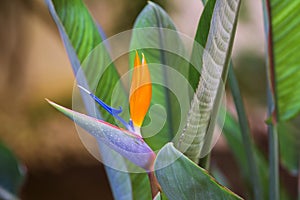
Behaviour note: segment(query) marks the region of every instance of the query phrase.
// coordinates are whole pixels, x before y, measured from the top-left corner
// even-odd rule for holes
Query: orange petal
[[[140,64],[140,60],[137,51],[136,53],[134,62],[134,66],[131,85],[130,92],[130,100],[129,98],[130,106],[130,115],[133,122],[134,126],[141,127],[142,124],[145,116],[149,108],[151,100],[152,92],[152,87],[150,74],[146,60],[144,56],[144,54],[142,54],[142,64]]]

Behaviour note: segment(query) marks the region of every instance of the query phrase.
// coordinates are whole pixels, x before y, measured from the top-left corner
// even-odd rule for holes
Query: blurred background
[[[49,98],[67,107],[71,107],[71,103],[74,78],[68,58],[56,27],[48,12],[44,2],[40,0],[2,0],[0,4],[0,96],[1,100],[0,109],[0,142],[4,143],[18,158],[26,170],[26,176],[24,184],[20,192],[20,197],[25,200],[44,199],[74,199],[113,199],[102,164],[92,157],[83,146],[78,136],[73,123],[48,105],[43,98]],[[233,52],[235,68],[245,100],[246,108],[254,138],[263,151],[264,155],[267,155],[267,136],[265,122],[266,116],[266,78],[264,56],[265,51],[263,18],[261,0],[244,0],[242,5]],[[86,0],[85,2],[96,20],[100,23],[108,37],[118,33],[132,28],[135,18],[145,5],[147,1],[113,0]],[[159,2],[167,11],[174,21],[179,31],[193,37],[203,8],[199,0],[190,0],[184,1],[174,0]],[[224,175],[228,182],[228,187],[241,196],[245,197],[245,186],[241,179],[241,173],[224,139],[222,137],[213,150],[212,157],[212,166]],[[296,179],[281,168],[284,182],[291,186],[287,188],[292,195],[296,197]],[[234,109],[230,95],[227,95],[228,109],[234,113]]]

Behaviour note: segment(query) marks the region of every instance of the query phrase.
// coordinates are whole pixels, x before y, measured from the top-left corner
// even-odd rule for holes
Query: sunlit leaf
[[[278,123],[279,142],[281,162],[290,172],[294,174],[298,172],[299,158],[299,143],[300,135],[298,130],[293,130],[292,126],[289,125],[289,121],[299,115],[300,107],[300,81],[300,62],[299,58],[300,54],[300,29],[299,25],[300,21],[300,1],[295,1],[266,0],[264,6],[266,37],[268,40],[268,56],[269,76],[270,84],[272,89],[274,101],[273,116]]]
[[[155,172],[157,178],[161,186],[163,191],[169,199],[175,200],[208,199],[215,199],[213,200],[224,199],[228,200],[231,199],[242,199],[236,195],[226,188],[217,183],[214,178],[209,175],[207,171],[199,167],[180,152],[174,148],[173,143],[168,143],[161,149],[157,156],[155,163],[155,169],[157,169]]]
[[[267,9],[265,9],[265,14],[271,16],[270,22],[266,21],[267,32],[266,33],[269,40],[269,49],[268,53],[269,55],[270,77],[272,87],[274,93],[276,106],[278,110],[277,117],[279,121],[284,121],[292,118],[299,114],[300,108],[300,81],[299,83],[300,75],[300,58],[299,60],[300,52],[300,25],[299,27],[300,19],[300,1],[267,0]]]

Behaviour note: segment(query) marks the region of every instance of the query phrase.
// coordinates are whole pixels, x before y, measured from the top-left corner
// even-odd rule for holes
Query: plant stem
[[[211,153],[208,153],[206,156],[200,159],[198,165],[203,168],[207,170],[208,172],[210,167]]]
[[[277,146],[278,141],[276,128],[275,128],[271,125],[270,124],[268,129],[269,145],[269,162],[270,176],[269,195],[269,199],[272,200],[279,200],[279,180],[278,173],[279,175],[278,164],[278,150]]]
[[[298,162],[298,167],[299,167],[299,169],[298,169],[298,200],[300,200],[300,161]],[[300,160],[300,159],[299,159]]]
[[[258,169],[256,160],[255,160],[253,148],[252,139],[250,135],[250,130],[244,107],[237,80],[233,70],[232,62],[230,62],[230,64],[228,78],[229,83],[231,91],[234,101],[236,109],[238,115],[238,119],[242,135],[242,139],[243,141],[250,173],[251,182],[253,187],[254,199],[258,200],[262,199],[262,196],[261,183],[259,179]]]
[[[279,118],[277,114],[278,110],[278,106],[276,100],[277,100],[276,85],[276,77],[274,60],[273,37],[273,32],[271,12],[272,12],[271,4],[270,0],[265,0],[264,5],[264,9],[267,13],[265,23],[266,21],[267,35],[267,50],[268,55],[267,59],[268,71],[267,69],[268,79],[267,87],[268,107],[268,114],[271,119],[271,121],[268,126],[268,131],[269,153],[269,174],[270,178],[269,193],[269,200],[279,200],[279,180],[278,157],[278,146],[277,123]]]
[[[151,171],[147,173],[148,175],[149,180],[151,189],[152,199],[154,199],[154,198],[157,194],[160,190],[161,192],[161,188],[158,182],[154,173],[154,171]]]
[[[269,199],[272,200],[279,200],[279,179],[278,158],[278,141],[277,126],[273,116],[272,117],[272,121],[268,126],[268,132],[269,152],[269,175],[270,179],[269,192]],[[271,116],[273,102],[270,89],[269,87],[268,91],[269,95],[268,96],[268,105],[269,115]]]

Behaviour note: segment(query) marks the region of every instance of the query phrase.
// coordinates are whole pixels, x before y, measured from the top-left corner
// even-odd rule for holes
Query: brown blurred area
[[[78,136],[73,123],[49,106],[43,98],[48,98],[67,107],[71,107],[73,84],[74,79],[69,61],[56,27],[47,10],[45,3],[40,0],[1,0],[0,7],[0,95],[1,100],[0,109],[0,140],[13,150],[26,167],[28,172],[25,184],[20,193],[21,199],[27,200],[44,199],[71,200],[82,199],[112,199],[112,197],[104,170],[103,165],[91,156],[83,146]],[[254,1],[244,1],[239,25],[234,47],[234,60],[238,65],[237,72],[243,88],[243,93],[247,99],[246,103],[247,111],[250,117],[250,125],[259,144],[266,150],[265,102],[264,40],[261,0]],[[87,0],[86,2],[93,15],[101,25],[108,37],[131,28],[135,18],[146,3],[146,1],[114,0],[101,0],[97,1]],[[176,0],[163,3],[180,31],[193,37],[202,9],[199,0],[182,1]],[[244,197],[245,188],[240,180],[241,176],[224,139],[221,139],[213,151],[212,164],[218,166],[230,181],[231,189]],[[259,71],[258,81],[253,85],[250,77],[255,75]],[[232,103],[229,96],[228,100],[232,110]],[[256,15],[249,15],[253,11]],[[248,70],[246,76],[244,70]]]
[[[74,79],[69,61],[56,27],[49,14],[44,1],[34,0],[3,0],[0,4],[0,52],[0,91],[1,95],[0,116],[1,125],[0,132],[0,140],[13,150],[27,168],[27,175],[25,184],[20,193],[21,199],[112,199],[112,197],[104,170],[103,165],[89,154],[80,141],[73,123],[49,106],[43,98],[48,98],[67,107],[71,107],[72,92]],[[137,3],[115,1],[85,1],[103,27],[108,36],[131,27],[137,14],[147,2]]]

